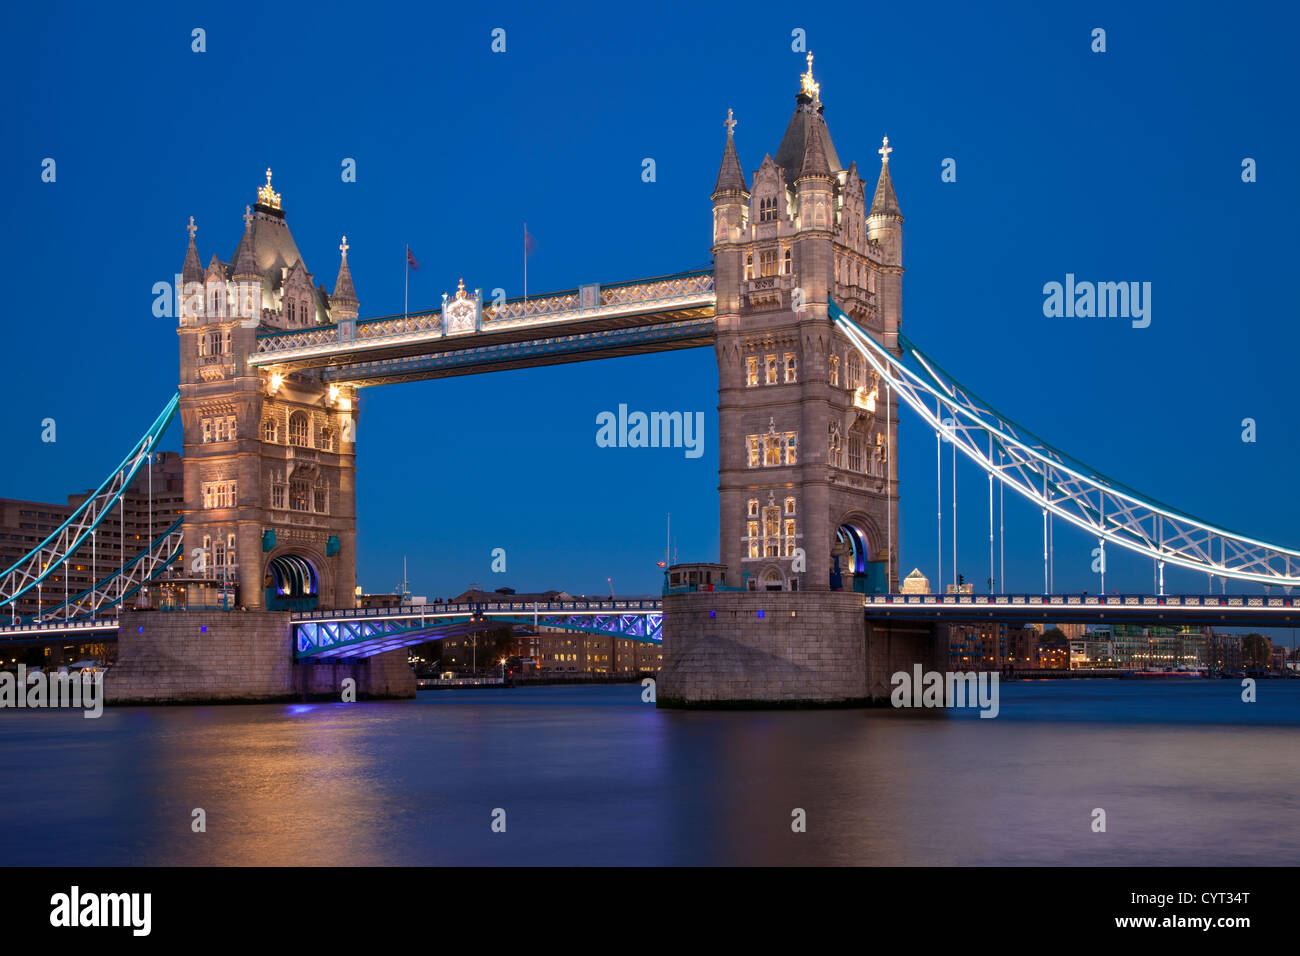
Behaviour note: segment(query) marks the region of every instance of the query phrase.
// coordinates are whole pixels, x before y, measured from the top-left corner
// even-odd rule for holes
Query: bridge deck
[[[603,287],[594,284],[574,290],[484,305],[470,326],[459,326],[440,310],[259,335],[257,353],[249,358],[249,365],[286,371],[323,367],[328,381],[367,385],[560,363],[709,345],[713,342],[715,298],[712,271],[704,270]]]

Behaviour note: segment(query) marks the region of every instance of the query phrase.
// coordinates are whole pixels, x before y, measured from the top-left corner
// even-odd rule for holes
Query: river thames
[[[1239,680],[1026,680],[1002,684],[1000,713],[874,710],[690,712],[660,710],[642,701],[638,684],[421,692],[416,701],[107,709],[96,721],[61,711],[0,711],[0,865],[453,865],[457,864],[720,865],[1244,865],[1300,863],[1300,680],[1260,680],[1257,703],[1242,703]],[[806,811],[806,833],[791,831],[794,810]],[[1094,809],[1105,810],[1107,832],[1093,832]],[[206,814],[206,833],[191,832],[196,808]],[[505,832],[492,832],[496,810],[504,810]]]

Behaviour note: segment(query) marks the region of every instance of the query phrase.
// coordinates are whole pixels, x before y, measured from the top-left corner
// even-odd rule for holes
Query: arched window
[[[862,473],[864,469],[865,423],[860,419],[850,428],[848,444],[848,466],[851,471]]]
[[[263,422],[262,441],[272,443],[278,442],[278,423],[273,419],[269,418]]]
[[[303,411],[296,411],[289,417],[289,444],[301,447],[310,447],[309,424],[308,416]]]

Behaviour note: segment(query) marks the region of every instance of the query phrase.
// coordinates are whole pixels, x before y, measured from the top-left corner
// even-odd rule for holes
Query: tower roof
[[[893,151],[888,145],[888,138],[885,136],[884,143],[880,152],[882,156],[882,166],[880,175],[869,212],[869,216],[887,216],[902,219],[901,211],[896,197],[889,170],[889,163],[888,154]]]
[[[714,191],[714,196],[726,192],[748,193],[748,188],[738,158],[734,143],[734,129],[736,122],[733,115],[733,111],[728,109],[728,119],[723,123],[727,128],[726,144]]]
[[[798,179],[813,177],[832,179],[833,175],[823,142],[823,134],[824,124],[814,123],[808,127],[806,142]]]
[[[253,217],[246,205],[245,221],[246,227],[232,261],[232,276],[258,276],[259,272],[253,250],[252,223]]]
[[[812,79],[812,53],[808,57],[808,71],[801,76],[801,88],[796,97],[796,106],[775,157],[775,162],[791,174],[801,170],[810,139],[810,130],[815,127],[819,129],[828,169],[832,173],[838,173],[842,168],[823,116],[823,109],[820,99],[820,85]]]
[[[184,262],[182,274],[182,281],[186,283],[203,281],[203,271],[198,254],[195,239],[197,228],[194,224],[194,219],[191,215],[187,228],[190,233],[189,242]]]
[[[343,236],[340,246],[341,258],[339,271],[331,298],[335,302],[356,306],[359,304],[356,296],[348,264],[347,253],[348,248],[347,237]]]

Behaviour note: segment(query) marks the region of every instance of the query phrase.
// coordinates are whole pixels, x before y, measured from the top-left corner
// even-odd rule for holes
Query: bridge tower
[[[280,194],[272,190],[270,169],[253,206],[245,208],[243,236],[228,263],[213,255],[206,269],[200,267],[193,217],[183,271],[179,321],[180,413],[183,429],[186,577],[238,583],[238,603],[251,609],[301,609],[313,606],[352,607],[355,583],[355,430],[358,402],[355,389],[328,385],[316,369],[286,373],[249,367],[246,360],[257,351],[257,334],[356,321],[359,306],[348,267],[345,237],[333,295],[313,281],[288,227]]]
[[[897,404],[828,315],[828,298],[895,352],[901,317],[901,215],[889,171],[888,139],[880,149],[881,170],[870,206],[855,162],[843,168],[830,136],[809,54],[792,116],[775,156],[765,155],[749,187],[740,167],[730,110],[722,163],[713,193],[720,460],[720,549],[729,580],[761,590],[898,590],[897,559],[887,559],[888,543],[898,541]]]

